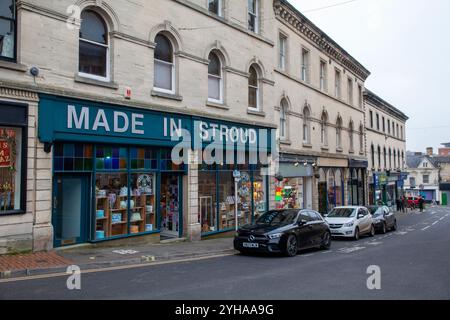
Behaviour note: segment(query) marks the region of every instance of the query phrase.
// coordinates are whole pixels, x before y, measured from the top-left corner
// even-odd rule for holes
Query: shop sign
[[[11,156],[10,147],[7,141],[5,140],[0,140],[0,167],[10,167],[11,165]]]
[[[213,143],[219,143],[219,147],[232,147],[270,153],[273,130],[266,128],[257,128],[244,124],[236,124],[224,121],[209,120],[205,118],[182,115],[171,114],[135,108],[117,106],[92,102],[86,102],[78,100],[45,95],[41,95],[39,107],[39,137],[42,142],[52,142],[56,140],[64,141],[82,141],[112,143],[120,143],[165,146],[174,146],[181,142],[189,144],[196,148],[205,147]]]

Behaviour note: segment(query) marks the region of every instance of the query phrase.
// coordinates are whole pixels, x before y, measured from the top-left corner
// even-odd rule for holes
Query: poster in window
[[[11,165],[11,155],[9,143],[5,140],[0,140],[0,168],[5,167],[10,167]]]

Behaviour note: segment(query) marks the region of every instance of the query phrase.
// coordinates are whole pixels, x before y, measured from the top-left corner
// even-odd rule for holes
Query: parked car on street
[[[411,196],[409,197],[407,197],[407,201],[409,209],[410,208],[415,208],[419,207],[419,197]]]
[[[397,222],[395,212],[390,209],[389,207],[385,206],[377,206],[369,206],[367,207],[372,216],[374,226],[376,231],[385,234],[389,230],[395,231],[397,228]]]
[[[284,209],[282,210],[272,210],[265,213],[258,218],[255,223],[242,226],[236,233],[234,240],[234,248],[242,253],[258,252],[277,253],[282,253],[290,257],[295,256],[300,249],[307,249],[317,247],[324,249],[329,249],[331,244],[331,232],[328,225],[319,213],[312,210]]]
[[[356,240],[359,240],[360,236],[367,234],[370,236],[375,236],[375,228],[373,222],[372,217],[367,208],[359,206],[344,206],[334,208],[329,214],[325,215],[325,221],[329,224],[331,231],[332,237],[350,237]]]

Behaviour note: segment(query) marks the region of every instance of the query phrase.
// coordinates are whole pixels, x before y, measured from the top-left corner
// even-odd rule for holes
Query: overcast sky
[[[369,70],[372,74],[366,82],[366,87],[408,115],[410,119],[407,124],[407,150],[426,152],[425,147],[439,148],[441,143],[450,141],[450,106],[448,102],[450,78],[450,0],[359,0],[339,6],[314,11],[314,9],[349,1],[343,0],[290,0],[291,3]]]

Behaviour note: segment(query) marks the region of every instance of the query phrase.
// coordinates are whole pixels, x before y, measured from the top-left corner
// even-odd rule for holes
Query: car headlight
[[[344,224],[344,227],[352,227],[354,224],[353,220],[352,222],[351,222]]]
[[[276,234],[271,234],[267,236],[271,239],[276,239],[281,238],[283,234],[281,233],[274,233]]]

